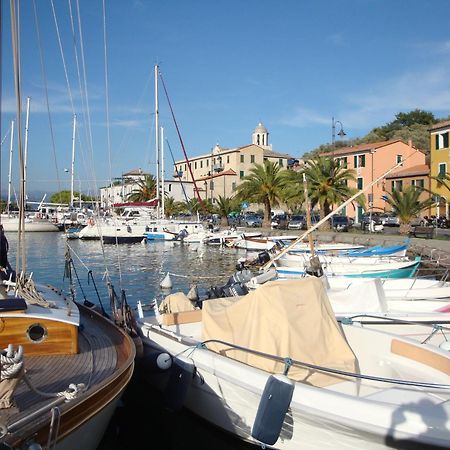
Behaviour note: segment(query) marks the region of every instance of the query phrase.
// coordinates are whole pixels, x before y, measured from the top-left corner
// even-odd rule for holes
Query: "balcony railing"
[[[216,172],[220,172],[224,170],[224,166],[221,164],[214,164],[213,167],[213,171]]]
[[[174,171],[173,178],[181,178],[183,175],[183,171],[176,171],[175,173]]]

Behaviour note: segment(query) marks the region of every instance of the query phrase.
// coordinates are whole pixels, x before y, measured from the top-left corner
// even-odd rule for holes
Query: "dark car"
[[[286,229],[288,225],[289,221],[289,218],[287,214],[282,214],[284,215],[274,215],[272,218],[271,224],[271,228],[282,229]]]
[[[247,227],[261,227],[262,225],[263,220],[261,216],[256,214],[251,215],[249,214],[244,217],[241,221],[242,224]]]
[[[299,230],[303,229],[303,228],[306,223],[306,217],[303,215],[292,215],[288,223],[288,229],[295,229]]]
[[[360,225],[361,225],[361,229],[364,230],[368,229],[371,218],[375,225],[381,225],[383,221],[383,217],[381,213],[377,212],[373,212],[372,214],[368,213],[364,213],[361,218]]]
[[[346,216],[342,216],[336,215],[338,216],[332,216],[331,219],[331,227],[336,231],[347,231],[351,228],[353,224],[353,220]]]
[[[320,221],[320,216],[316,214],[312,214],[314,215],[311,215],[311,225],[314,225]],[[306,218],[305,216],[305,221],[303,225],[302,229],[306,230],[307,228],[307,223]]]

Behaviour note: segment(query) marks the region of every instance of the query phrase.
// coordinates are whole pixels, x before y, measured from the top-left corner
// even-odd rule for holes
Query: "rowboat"
[[[141,317],[139,325],[148,364],[143,368],[145,380],[162,391],[168,408],[175,410],[183,406],[202,418],[248,442],[277,449],[320,448],[360,448],[375,449],[404,446],[413,443],[418,446],[434,445],[447,447],[450,434],[450,361],[448,352],[403,336],[362,326],[356,322],[338,323],[320,279],[309,277],[287,283],[283,281],[269,282],[246,296],[236,299],[219,299],[203,301],[203,309]]]

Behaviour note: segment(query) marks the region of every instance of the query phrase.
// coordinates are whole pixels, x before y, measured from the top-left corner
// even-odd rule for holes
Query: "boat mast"
[[[160,218],[160,184],[159,186],[160,180],[160,160],[159,127],[159,114],[158,91],[158,65],[155,65],[154,71],[155,81],[155,128],[156,134],[155,138],[156,156],[156,188],[157,210],[157,218]]]
[[[74,173],[75,151],[76,129],[76,114],[74,114],[73,119],[73,125],[72,146],[72,151],[71,172],[71,188],[70,205],[70,209],[72,210],[74,206]],[[81,191],[79,195],[81,199]]]
[[[29,122],[30,102],[31,98],[27,96],[26,122],[25,127],[24,155],[24,178],[23,182],[24,194],[25,210],[26,208],[26,203],[28,199],[27,194],[27,164],[28,142],[28,138]]]
[[[305,199],[306,209],[307,229],[310,229],[312,224],[311,221],[311,216],[310,207],[311,207],[309,199],[307,183],[306,176],[304,172],[303,175],[303,183]],[[308,238],[310,247],[311,257],[315,257],[314,250],[314,245],[313,240],[311,232],[309,235],[308,233]]]
[[[161,215],[162,218],[165,218],[165,205],[164,184],[164,129],[165,128],[161,127],[161,184],[162,188],[161,193],[162,206]]]
[[[8,216],[10,213],[11,198],[12,176],[12,162],[13,148],[14,126],[14,120],[12,120],[11,125],[10,149],[9,154],[10,158],[9,159],[9,166],[8,187],[8,192],[7,211]]]

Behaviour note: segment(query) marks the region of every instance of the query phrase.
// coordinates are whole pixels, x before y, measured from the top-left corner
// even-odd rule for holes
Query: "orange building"
[[[425,154],[421,151],[412,146],[411,141],[407,144],[400,140],[391,140],[380,142],[367,144],[363,144],[351,147],[340,148],[334,151],[332,156],[340,161],[341,166],[350,169],[354,169],[357,180],[349,183],[349,186],[361,190],[368,187],[371,183],[383,175],[399,163],[402,162],[401,169],[407,169],[425,164]],[[346,208],[345,214],[354,218],[356,222],[360,222],[361,217],[363,213],[371,208],[376,211],[386,211],[386,203],[383,198],[387,190],[386,179],[383,178],[365,191],[366,208],[365,209],[355,204]]]

